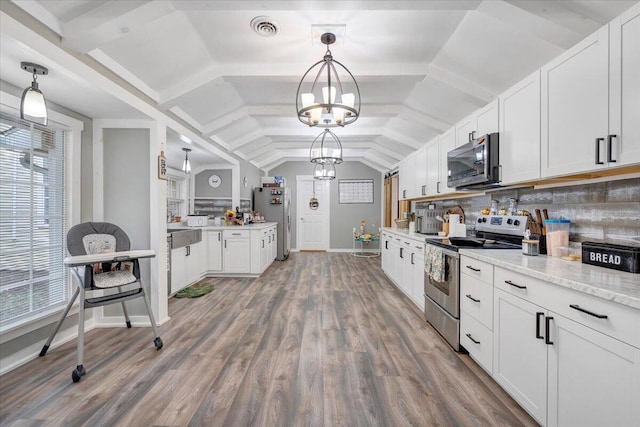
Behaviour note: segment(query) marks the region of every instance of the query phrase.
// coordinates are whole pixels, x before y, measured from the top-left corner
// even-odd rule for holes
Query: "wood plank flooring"
[[[215,291],[198,299],[170,299],[169,310],[172,320],[160,328],[165,348],[155,351],[150,328],[95,329],[86,335],[84,360],[87,373],[80,383],[72,383],[70,374],[75,365],[75,341],[50,350],[47,355],[0,377],[0,426],[406,426],[528,426],[537,424],[467,356],[455,353],[424,319],[421,313],[383,276],[378,259],[354,258],[345,253],[293,253],[287,262],[275,262],[259,279],[231,278],[206,279],[215,282]]]

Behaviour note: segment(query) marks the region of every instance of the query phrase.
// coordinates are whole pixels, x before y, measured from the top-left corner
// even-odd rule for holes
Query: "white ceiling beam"
[[[408,146],[416,150],[422,147],[426,143],[414,139],[406,135],[402,134],[395,130],[387,128],[384,128],[380,134],[400,143]]]
[[[255,105],[245,107],[247,115],[256,116],[295,116],[295,107],[291,104],[284,105]],[[361,108],[361,116],[374,117],[394,117],[401,113],[406,107],[400,104],[363,104]]]
[[[59,35],[62,35],[62,24],[54,15],[42,6],[39,2],[32,0],[13,0],[14,5],[15,4],[31,15]]]
[[[367,153],[364,157],[366,161],[361,161],[362,163],[367,165],[383,173],[390,171],[391,165],[377,158],[371,154]]]
[[[174,1],[176,9],[194,11],[225,10],[296,10],[307,11],[312,9],[319,10],[331,10],[335,9],[346,10],[473,10],[477,8],[481,0],[432,0],[426,1],[404,0],[351,0],[346,2],[342,0],[325,0],[321,2],[316,1],[302,0],[293,1],[289,0],[271,0],[267,2],[260,0],[233,0],[221,1],[192,0],[188,1]]]
[[[171,2],[163,1],[152,1],[129,0],[125,1],[115,1],[107,2],[96,8],[62,25],[63,44],[80,53],[87,53],[112,41],[133,30],[140,29],[149,23],[175,11]]]
[[[449,123],[438,119],[433,116],[405,106],[401,112],[400,116],[406,117],[411,120],[419,123],[434,130],[438,133],[441,133],[447,130],[453,126],[453,123]]]
[[[251,132],[233,141],[233,143],[229,145],[229,150],[235,151],[248,144],[252,143],[252,142],[262,138],[265,138],[265,134],[259,129]]]
[[[565,28],[578,34],[590,34],[603,26],[606,22],[599,22],[595,21],[585,14],[578,11],[577,5],[571,5],[575,2],[571,2],[552,0],[530,0],[526,1],[518,0],[506,0],[509,4],[527,11],[541,18],[549,21],[563,28]],[[574,18],[576,14],[581,15],[579,20]],[[582,35],[579,39],[583,39]]]
[[[98,49],[95,49],[87,54],[135,87],[157,102],[159,101],[159,94],[142,80],[121,65],[112,58],[102,51]]]
[[[433,65],[429,65],[429,69],[426,78],[432,78],[441,82],[457,90],[470,96],[477,106],[482,107],[491,101],[496,97],[492,92],[476,83],[468,80],[459,76],[454,73]]]
[[[230,125],[234,122],[243,119],[247,114],[247,107],[241,107],[206,124],[202,127],[202,131],[205,136],[212,134]]]

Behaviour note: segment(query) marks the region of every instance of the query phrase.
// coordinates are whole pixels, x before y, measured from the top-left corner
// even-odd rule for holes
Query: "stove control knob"
[[[480,223],[482,223],[483,218],[478,218],[477,222]]]
[[[516,219],[514,222],[515,227],[516,226],[519,226],[520,225],[520,221]]]
[[[483,217],[482,220],[483,223],[486,223],[487,219]]]
[[[510,218],[508,219],[507,220],[507,224],[511,225],[513,222],[514,221]]]

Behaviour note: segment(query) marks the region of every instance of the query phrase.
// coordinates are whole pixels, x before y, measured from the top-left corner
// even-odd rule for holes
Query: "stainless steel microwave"
[[[500,180],[499,172],[500,167],[499,160],[499,137],[498,133],[491,133],[479,137],[447,153],[447,166],[448,170],[447,181],[447,186],[459,190],[473,190],[477,189],[498,187]]]

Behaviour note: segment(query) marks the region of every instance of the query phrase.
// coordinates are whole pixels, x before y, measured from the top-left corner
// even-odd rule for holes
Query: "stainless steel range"
[[[427,238],[425,247],[425,318],[447,341],[456,351],[460,351],[459,340],[459,324],[460,302],[459,296],[460,280],[459,249],[521,249],[521,242],[527,226],[528,216],[499,216],[481,216],[476,225],[477,237],[443,238]],[[437,257],[441,253],[444,259],[439,274],[432,274],[431,265],[429,259],[430,255]],[[434,247],[439,250],[433,252]]]

